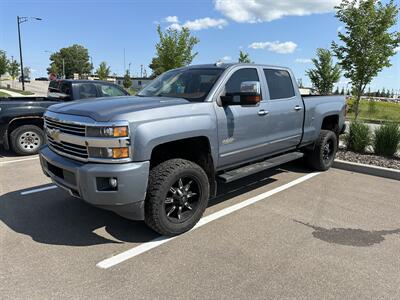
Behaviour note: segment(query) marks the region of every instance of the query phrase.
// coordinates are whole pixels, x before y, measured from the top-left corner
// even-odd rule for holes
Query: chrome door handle
[[[265,116],[269,114],[269,112],[264,110],[260,110],[258,113],[259,116]]]
[[[295,112],[296,111],[298,111],[302,110],[302,107],[298,105],[294,107]]]

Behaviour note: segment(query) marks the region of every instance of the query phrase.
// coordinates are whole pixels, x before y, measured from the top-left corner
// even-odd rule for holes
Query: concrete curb
[[[351,162],[336,159],[334,162],[333,167],[339,169],[356,172],[374,176],[382,177],[391,179],[398,180],[400,181],[400,170],[393,169],[380,167],[376,166],[362,164]]]

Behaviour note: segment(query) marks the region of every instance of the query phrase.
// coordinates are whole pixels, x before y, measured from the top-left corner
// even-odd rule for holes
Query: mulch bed
[[[360,154],[345,150],[342,149],[337,152],[336,158],[342,160],[351,162],[377,166],[382,167],[395,169],[400,170],[400,157],[396,155],[395,157],[383,157],[371,154]]]

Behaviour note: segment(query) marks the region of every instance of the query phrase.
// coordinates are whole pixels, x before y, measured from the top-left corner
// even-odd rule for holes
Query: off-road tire
[[[154,167],[150,172],[146,198],[145,203],[145,221],[148,226],[160,234],[167,236],[173,236],[181,234],[193,228],[202,216],[208,204],[209,192],[209,183],[207,175],[201,167],[193,162],[182,159],[170,159]],[[173,223],[167,216],[165,206],[165,200],[170,189],[176,180],[185,176],[189,176],[195,179],[199,188],[199,194],[197,202],[197,206],[192,215],[189,219],[181,223]]]
[[[11,147],[14,152],[19,155],[23,156],[37,154],[40,147],[44,142],[44,134],[43,130],[39,127],[34,125],[23,125],[18,127],[11,132],[10,137]],[[29,146],[26,144],[21,143],[21,140],[28,132],[31,136],[32,142]]]
[[[305,157],[307,165],[313,169],[320,171],[325,171],[329,169],[332,165],[334,161],[338,147],[338,142],[337,135],[333,131],[327,130],[321,130],[320,134],[316,142],[313,150],[305,153]],[[329,143],[331,151],[327,157],[325,152],[326,148],[324,147]]]

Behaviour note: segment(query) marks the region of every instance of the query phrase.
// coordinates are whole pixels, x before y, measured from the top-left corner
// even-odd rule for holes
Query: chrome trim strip
[[[129,137],[119,138],[105,138],[85,137],[76,135],[68,134],[60,132],[59,137],[60,142],[66,142],[72,144],[78,145],[79,146],[94,147],[107,148],[111,148],[126,147],[130,145]]]
[[[288,140],[293,139],[299,137],[301,137],[301,135],[296,135],[273,141],[257,145],[242,149],[222,154],[219,156],[222,158],[233,155],[248,151],[256,149],[267,146],[271,144],[272,144]]]

